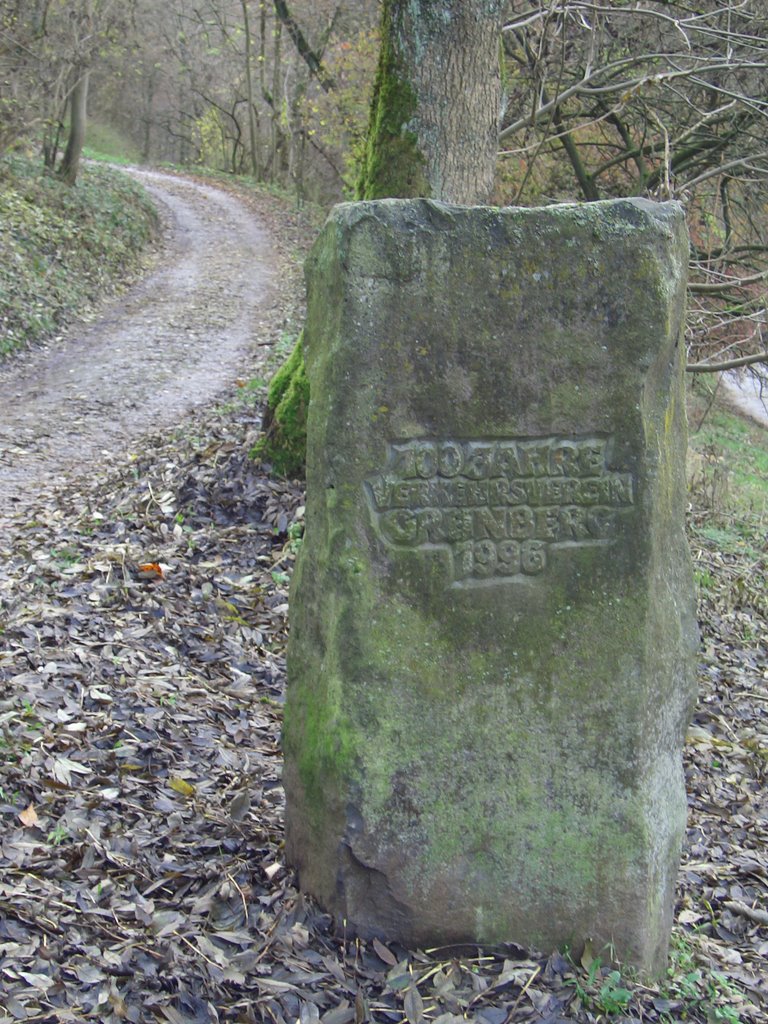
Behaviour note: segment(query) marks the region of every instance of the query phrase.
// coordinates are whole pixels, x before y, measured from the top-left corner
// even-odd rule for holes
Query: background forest
[[[513,0],[506,4],[501,55],[504,96],[494,202],[526,205],[637,195],[681,199],[687,207],[692,244],[689,328],[690,364],[764,363],[768,217],[768,9],[762,0],[703,0],[699,2],[610,2]],[[143,163],[165,162],[248,175],[324,205],[353,195],[377,62],[380,4],[367,0],[0,0],[0,153],[21,145],[39,147],[46,165],[74,182],[87,105],[91,128],[116,133],[127,156]]]

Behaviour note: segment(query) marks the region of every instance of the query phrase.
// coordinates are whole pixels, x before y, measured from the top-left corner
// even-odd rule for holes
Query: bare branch
[[[324,91],[329,92],[336,86],[333,78],[326,73],[319,57],[309,44],[295,19],[290,13],[284,0],[273,0],[275,12],[285,26],[298,52],[320,84]]]
[[[768,269],[745,278],[737,279],[726,279],[719,283],[707,283],[693,282],[689,283],[688,288],[689,292],[703,294],[714,294],[727,292],[768,278]]]
[[[726,95],[733,95],[726,90],[716,88],[698,78],[702,73],[726,70],[745,69],[762,71],[768,68],[768,62],[746,62],[735,66],[725,61],[712,62],[694,68],[673,70],[665,72],[649,72],[630,79],[624,79],[602,85],[592,84],[608,73],[637,64],[642,60],[669,60],[671,55],[663,53],[644,54],[641,58],[632,57],[608,64],[561,92],[554,98],[538,107],[534,115],[519,118],[500,132],[499,139],[503,140],[522,128],[530,125],[547,116],[551,110],[573,96],[580,95],[598,97],[617,93],[622,97],[647,85],[659,85],[686,78]],[[764,105],[757,102],[756,106],[762,114]]]
[[[747,156],[735,159],[717,167],[709,169],[692,180],[685,182],[684,188],[691,189],[697,185],[711,178],[732,170],[739,167],[745,169],[758,171],[764,174],[768,174],[768,168],[754,168],[750,161],[768,158],[768,150],[755,154],[751,154]]]
[[[718,372],[763,362],[768,363],[768,351],[764,351],[757,354],[718,363],[702,363],[688,364],[686,367],[686,372],[694,373],[703,372]]]

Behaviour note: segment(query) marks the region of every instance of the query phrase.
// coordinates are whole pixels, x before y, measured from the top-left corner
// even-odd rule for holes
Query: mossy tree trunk
[[[357,199],[426,197],[467,205],[488,202],[493,186],[501,102],[500,41],[502,0],[383,0],[380,56],[371,108],[368,138],[357,187]],[[292,355],[275,378],[280,387],[271,387],[264,420],[265,434],[253,453],[287,475],[299,475],[303,469],[308,391],[300,338]]]
[[[492,0],[385,0],[382,15],[382,40],[365,157],[358,184],[358,199],[429,197],[469,205],[486,202],[492,192],[498,140],[501,88],[499,47],[502,3]]]
[[[303,332],[299,336],[289,357],[270,382],[262,424],[264,433],[251,452],[253,457],[270,463],[274,471],[282,476],[291,477],[303,476],[306,446],[306,421],[309,399],[309,385],[306,375],[302,344]]]

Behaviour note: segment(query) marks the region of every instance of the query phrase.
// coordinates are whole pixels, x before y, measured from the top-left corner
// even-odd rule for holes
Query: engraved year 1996
[[[365,481],[365,489],[374,527],[381,540],[391,547],[417,550],[446,546],[451,553],[453,583],[540,575],[545,571],[552,546],[611,542],[621,519],[635,502],[632,474],[609,467],[610,437],[574,437],[496,439],[492,440],[418,439],[388,443],[385,468]]]

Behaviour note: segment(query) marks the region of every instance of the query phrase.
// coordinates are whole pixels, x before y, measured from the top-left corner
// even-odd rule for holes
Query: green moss
[[[362,200],[388,198],[430,197],[432,193],[426,174],[426,162],[419,148],[417,135],[409,126],[417,114],[418,104],[416,93],[408,78],[405,64],[393,43],[391,4],[385,4],[382,20],[382,42],[371,107],[368,137],[363,156],[363,163],[357,185],[357,198]]]
[[[302,351],[302,336],[299,334],[289,357],[280,369],[275,374],[268,388],[268,405],[273,411],[277,409],[291,388],[297,374],[303,364]]]
[[[286,709],[283,738],[284,749],[295,751],[296,761],[310,813],[321,820],[325,805],[325,797],[333,785],[348,777],[355,759],[355,737],[342,706],[342,686],[338,677],[327,680],[324,695],[302,691]]]
[[[342,804],[353,794],[371,834],[423,847],[424,853],[403,876],[417,889],[446,873],[476,872],[478,933],[499,939],[509,927],[508,914],[494,894],[502,890],[511,849],[517,851],[522,890],[564,894],[581,908],[593,906],[606,872],[622,877],[655,843],[636,788],[638,717],[621,683],[641,671],[646,596],[619,596],[599,607],[570,607],[564,590],[551,580],[550,600],[533,615],[522,616],[496,653],[484,625],[488,612],[478,591],[474,613],[458,593],[455,603],[443,590],[440,629],[430,607],[389,593],[384,601],[376,572],[360,571],[362,556],[347,532],[330,528],[314,561],[303,569],[314,580],[333,565],[334,593],[321,587],[313,591],[313,605],[321,601],[322,633],[329,645],[318,655],[316,635],[305,637],[311,666],[293,684],[287,729],[307,796],[306,811],[322,821],[337,780],[341,780]],[[596,553],[584,551],[585,578],[592,578],[585,561]],[[626,778],[615,770],[618,764],[626,765]]]
[[[306,454],[306,426],[309,401],[309,385],[303,355],[303,332],[299,336],[290,357],[274,376],[269,386],[264,421],[264,434],[251,451],[252,458],[271,463],[276,474],[288,477],[303,477]]]
[[[286,761],[295,764],[303,791],[307,818],[314,829],[322,831],[339,811],[335,805],[338,793],[343,792],[349,779],[357,777],[361,763],[360,745],[364,740],[364,731],[353,719],[355,704],[350,708],[345,682],[351,672],[346,660],[348,649],[342,640],[355,626],[349,621],[352,602],[342,595],[323,591],[317,592],[313,603],[322,603],[326,614],[322,623],[313,623],[312,639],[297,659],[295,636],[307,627],[303,607],[292,618],[292,646],[288,655],[291,699],[286,703],[283,734],[283,745]],[[339,579],[357,580],[361,573],[354,551],[342,553],[339,534],[328,529],[321,557],[325,566],[336,566]],[[293,586],[310,591],[319,578],[316,564],[308,565],[300,554],[294,575]]]

